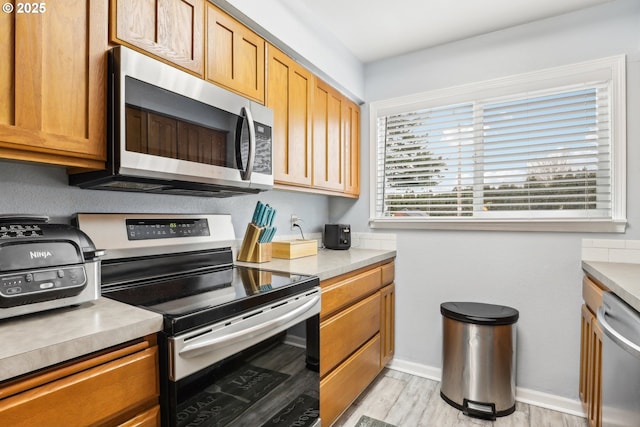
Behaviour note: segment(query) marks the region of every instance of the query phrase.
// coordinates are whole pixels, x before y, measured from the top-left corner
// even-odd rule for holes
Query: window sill
[[[369,219],[369,226],[374,229],[413,229],[436,230],[477,231],[513,231],[566,232],[613,233],[625,233],[627,219],[617,220],[586,220],[582,221],[570,220],[461,220],[457,219],[441,220],[418,218],[405,218],[383,218]]]

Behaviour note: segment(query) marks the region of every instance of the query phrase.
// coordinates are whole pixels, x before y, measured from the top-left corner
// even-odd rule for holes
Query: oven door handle
[[[298,320],[297,318],[314,307],[320,301],[320,294],[315,296],[299,307],[283,315],[255,326],[222,336],[208,339],[204,338],[195,342],[188,344],[177,353],[184,358],[196,357],[213,350],[218,350],[223,347],[235,344],[255,337],[267,331],[286,324],[294,320]]]

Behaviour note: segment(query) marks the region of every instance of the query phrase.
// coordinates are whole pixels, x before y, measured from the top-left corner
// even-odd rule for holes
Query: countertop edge
[[[65,317],[72,317],[72,321],[83,318],[82,310],[87,313],[87,323],[93,323],[86,332],[50,344],[46,343],[39,347],[34,345],[29,348],[17,349],[14,354],[1,357],[0,374],[0,381],[11,379],[84,356],[158,332],[162,329],[163,321],[162,315],[104,298],[78,307],[63,308],[58,310],[30,315],[24,318],[17,318],[13,327],[23,329],[28,324],[30,328],[37,329],[43,324],[55,318],[59,321]],[[103,324],[111,321],[113,317],[120,317],[120,323],[115,325]],[[39,340],[35,334],[31,334],[33,340]],[[131,321],[121,319],[132,317]]]
[[[640,312],[640,264],[606,262],[598,261],[582,261],[582,270],[608,288],[615,294],[636,310]]]

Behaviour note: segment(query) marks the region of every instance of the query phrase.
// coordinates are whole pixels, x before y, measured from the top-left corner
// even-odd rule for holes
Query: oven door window
[[[306,348],[315,346],[306,344],[307,339],[298,336],[305,333],[303,322],[289,330],[261,342],[198,372],[169,385],[173,409],[170,418],[175,421],[175,426],[184,427],[207,426],[316,426],[319,419],[319,375],[313,364],[307,364],[310,355]],[[306,322],[318,322],[317,314]]]

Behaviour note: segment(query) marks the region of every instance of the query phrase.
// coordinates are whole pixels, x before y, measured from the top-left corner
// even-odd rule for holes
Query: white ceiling
[[[322,28],[339,40],[361,61],[365,63],[498,30],[608,2],[614,0],[279,0],[301,20],[316,29]]]

